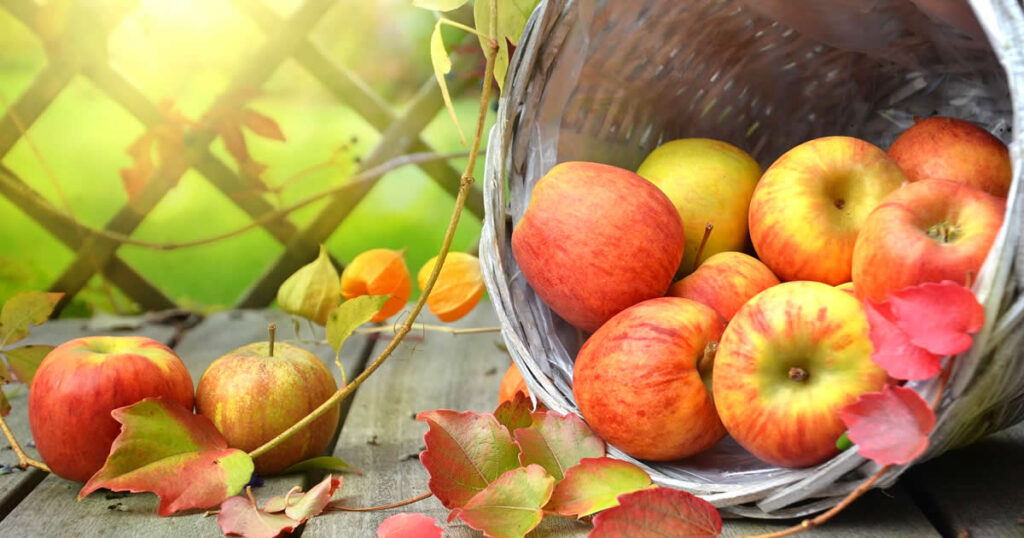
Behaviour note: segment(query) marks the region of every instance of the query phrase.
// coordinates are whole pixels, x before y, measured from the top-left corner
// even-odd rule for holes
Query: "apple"
[[[90,336],[71,340],[54,348],[42,361],[31,384],[28,402],[28,417],[34,441],[41,458],[57,476],[84,483],[104,465],[114,440],[120,432],[120,425],[110,414],[112,410],[133,404],[148,397],[165,397],[191,410],[193,406],[193,385],[189,372],[179,357],[165,345],[146,337],[130,336]]]
[[[967,121],[946,117],[934,117],[923,119],[915,119],[915,124],[899,135],[890,147],[888,153],[900,166],[911,182],[926,179],[943,179],[967,184],[1001,198],[1007,197],[1012,177],[1012,171],[1008,148],[1003,142],[984,129]]]
[[[706,259],[694,272],[673,284],[669,290],[668,295],[696,300],[715,309],[726,321],[731,320],[736,311],[751,298],[765,289],[781,283],[767,266],[752,256],[738,252],[720,252]]]
[[[591,333],[621,310],[646,299],[663,296],[669,287],[682,258],[684,235],[679,214],[667,196],[653,184],[630,171],[608,165],[585,162],[567,162],[556,165],[535,184],[526,212],[514,228],[511,241],[513,255],[527,282],[553,311],[575,327]]]
[[[811,140],[795,147],[784,154],[770,166],[757,185],[748,210],[751,240],[759,258],[782,280],[811,280],[837,285],[851,280],[852,254],[857,235],[865,219],[887,194],[900,186],[906,180],[898,165],[876,146],[859,139],[841,136],[833,136]]]
[[[271,340],[243,346],[219,358],[209,366],[200,379],[196,393],[196,412],[210,419],[227,440],[228,446],[249,452],[269,441],[317,408],[338,389],[331,372],[316,355],[300,347],[285,343],[275,343]],[[303,460],[323,455],[333,437],[339,421],[340,407],[334,406],[331,410],[272,450],[254,460],[255,470],[261,474],[276,474]]]
[[[847,292],[822,283],[798,280],[772,287],[754,297],[739,310],[723,333],[717,352],[713,372],[713,393],[720,417],[728,433],[742,446],[761,460],[784,467],[800,467],[818,464],[837,453],[836,442],[846,428],[839,416],[839,410],[863,393],[880,390],[887,380],[886,372],[871,360],[872,349],[868,321],[859,301]]]
[[[977,275],[1002,224],[1005,211],[1005,201],[968,185],[944,180],[921,180],[907,185],[889,195],[868,218],[856,243],[853,260],[853,279],[857,295],[883,301],[890,291],[926,282],[954,281],[965,285]]]
[[[636,172],[658,186],[670,199],[680,214],[685,232],[685,247],[681,264],[683,274],[689,273],[699,264],[716,253],[742,250],[747,243],[748,233],[747,217],[749,202],[762,171],[760,165],[744,151],[726,142],[704,138],[687,138],[674,140],[660,145],[648,155]],[[697,261],[697,253],[707,222],[714,227]]]
[[[663,297],[645,301],[624,310],[609,320],[585,342],[576,358],[573,375],[573,394],[582,416],[594,431],[606,441],[636,458],[661,461],[683,458],[707,449],[724,437],[725,432],[716,412],[709,385],[714,348],[724,328],[723,320],[712,308],[692,300],[674,297]]]

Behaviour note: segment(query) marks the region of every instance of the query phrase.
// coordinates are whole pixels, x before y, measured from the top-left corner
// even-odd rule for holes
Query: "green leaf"
[[[567,470],[564,478],[556,486],[549,503],[544,507],[547,511],[566,516],[582,517],[618,505],[618,496],[651,487],[653,482],[646,472],[631,463],[606,457],[584,459],[577,465]]]
[[[303,472],[313,470],[342,471],[352,471],[351,466],[341,459],[333,456],[323,456],[321,457],[316,457],[301,461],[291,466],[284,471],[284,474]]]
[[[589,427],[578,417],[573,414],[562,415],[552,411],[543,411],[532,414],[532,424],[528,427],[516,429],[513,435],[520,450],[519,461],[525,466],[531,464],[539,464],[557,480],[561,480],[566,470],[577,465],[583,458],[599,458],[605,455],[605,443],[591,431]]]
[[[494,77],[502,91],[505,77],[508,69],[510,54],[506,40],[514,45],[518,44],[526,23],[540,0],[499,0],[497,7],[497,19],[496,23],[498,48],[494,66]],[[474,6],[475,27],[481,35],[490,35],[490,2],[486,0],[478,0]],[[480,38],[481,47],[486,51],[490,44],[483,38]]]
[[[161,398],[147,398],[135,404],[111,411],[113,418],[122,424],[120,433],[113,443],[110,454],[103,467],[92,476],[79,493],[79,500],[100,487],[115,491],[154,492],[160,499],[158,514],[164,516],[182,510],[215,506],[239,492],[250,480],[254,467],[252,459],[244,451],[228,448],[225,440],[209,419],[196,415],[175,402]]]
[[[497,538],[520,538],[539,524],[543,516],[542,508],[551,496],[555,481],[539,464],[513,469],[505,473],[468,501],[461,509],[453,511],[470,527],[484,532],[486,536]]]
[[[12,409],[6,394],[0,389],[0,416],[7,416]]]
[[[429,10],[440,11],[450,11],[458,8],[467,3],[469,0],[413,0],[413,6]]]
[[[346,301],[330,312],[327,318],[326,335],[328,343],[335,351],[337,360],[344,343],[354,330],[371,319],[388,300],[390,296],[382,295],[375,296],[363,295]]]
[[[321,245],[318,257],[312,262],[299,269],[282,283],[278,291],[277,298],[278,305],[283,311],[304,317],[321,325],[326,324],[329,312],[338,306],[340,299],[340,277],[323,245]]]
[[[36,291],[29,291],[16,294],[7,301],[0,312],[0,347],[19,341],[29,335],[29,328],[31,324],[39,325],[45,322],[52,312],[55,306],[64,295],[63,293],[48,293]]]
[[[435,76],[440,88],[443,100],[453,123],[454,123],[464,146],[467,144],[465,136],[460,127],[455,112],[449,93],[445,77],[452,69],[452,63],[445,48],[441,32],[442,22],[439,20],[435,25],[430,41],[430,48],[431,60]]]
[[[531,409],[531,400],[527,395],[520,391],[515,393],[513,399],[501,402],[495,411],[494,415],[498,422],[505,426],[510,433],[515,431],[520,428],[525,428],[533,425],[533,419]]]
[[[46,356],[55,347],[46,345],[28,345],[10,349],[8,349],[3,352],[6,357],[11,369],[18,380],[30,386],[36,371],[42,361]]]

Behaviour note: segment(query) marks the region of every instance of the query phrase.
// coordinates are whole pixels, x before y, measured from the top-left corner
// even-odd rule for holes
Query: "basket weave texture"
[[[972,0],[964,3],[923,0],[837,0],[825,3],[808,0],[639,0],[634,1],[544,0],[532,16],[512,61],[488,146],[484,191],[487,210],[480,249],[485,278],[509,350],[534,396],[553,411],[578,413],[571,391],[573,359],[585,336],[552,313],[527,284],[511,255],[510,233],[527,208],[533,185],[555,163],[571,160],[605,162],[633,170],[658,143],[680,137],[720,138],[746,150],[765,167],[786,150],[814,137],[841,134],[864,138],[884,148],[918,116],[948,115],[978,122],[1009,144],[1014,173],[1005,223],[973,288],[988,316],[970,351],[956,357],[949,386],[936,412],[938,421],[923,460],[1019,422],[1024,416],[1024,255],[1021,245],[1024,149],[1024,12],[1016,0]],[[731,515],[765,518],[797,517],[826,510],[879,468],[851,449],[816,467],[788,470],[761,463],[727,439],[706,453],[670,465],[639,462],[609,446],[611,455],[640,464],[658,483],[698,494]],[[911,384],[929,401],[939,387],[933,381]],[[889,487],[907,467],[896,466],[876,486]]]

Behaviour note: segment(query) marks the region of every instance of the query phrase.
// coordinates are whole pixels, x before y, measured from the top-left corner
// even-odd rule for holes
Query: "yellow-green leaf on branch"
[[[326,329],[327,342],[336,351],[336,360],[345,341],[357,327],[369,321],[390,297],[385,295],[363,295],[346,301],[329,313]]]
[[[46,345],[27,345],[3,351],[12,370],[18,381],[30,385],[41,362],[54,347]]]
[[[277,296],[278,305],[283,311],[304,317],[321,325],[325,325],[330,311],[337,307],[340,300],[340,277],[322,244],[318,257],[312,262],[302,267],[282,283]]]
[[[456,115],[449,93],[445,77],[452,69],[452,63],[445,48],[441,32],[441,27],[442,23],[439,19],[435,26],[431,36],[430,47],[431,60],[435,76],[440,88],[445,105],[452,121],[455,125],[463,145],[466,145],[465,137],[458,123]]]
[[[508,68],[510,55],[507,41],[517,46],[528,19],[540,0],[498,0],[497,5],[497,16],[496,21],[498,50],[494,62],[494,76],[499,88],[503,90],[503,84]],[[486,0],[478,0],[474,6],[475,27],[480,34],[490,35],[490,2]],[[480,40],[481,46],[485,51],[490,44],[482,36]]]
[[[64,293],[48,293],[36,291],[29,291],[16,294],[7,301],[0,312],[0,347],[19,341],[29,335],[29,327],[33,324],[38,325],[44,323],[48,318],[59,300],[63,297]]]
[[[1,389],[0,392],[0,416],[6,416],[11,412],[12,408],[6,395]]]
[[[469,0],[413,0],[413,6],[425,9],[439,11],[450,11],[458,8],[467,3]]]

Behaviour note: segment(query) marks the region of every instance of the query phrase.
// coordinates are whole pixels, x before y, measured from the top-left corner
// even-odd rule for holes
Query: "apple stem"
[[[808,379],[809,373],[804,369],[800,367],[791,367],[788,373],[789,378],[794,381],[798,382],[802,382]]]
[[[711,233],[713,229],[713,224],[709,220],[706,224],[704,233],[701,241],[696,252],[693,268],[693,272],[699,267],[700,263],[701,256]]]
[[[272,323],[268,324],[269,342],[269,356],[272,357],[274,356],[275,339],[276,329],[276,324]]]
[[[718,347],[718,342],[709,342],[705,347],[703,354],[699,360],[697,366],[698,372],[702,375],[707,374],[713,367],[714,360]]]
[[[12,430],[9,427],[5,419],[0,415],[0,426],[12,449],[15,453],[18,459],[18,465],[22,470],[30,466],[37,468],[45,472],[51,472],[50,468],[44,463],[28,456],[17,441]]]
[[[973,283],[973,276],[974,278],[973,270],[968,270],[966,274],[965,282],[964,286],[967,288],[971,288],[971,287]]]

